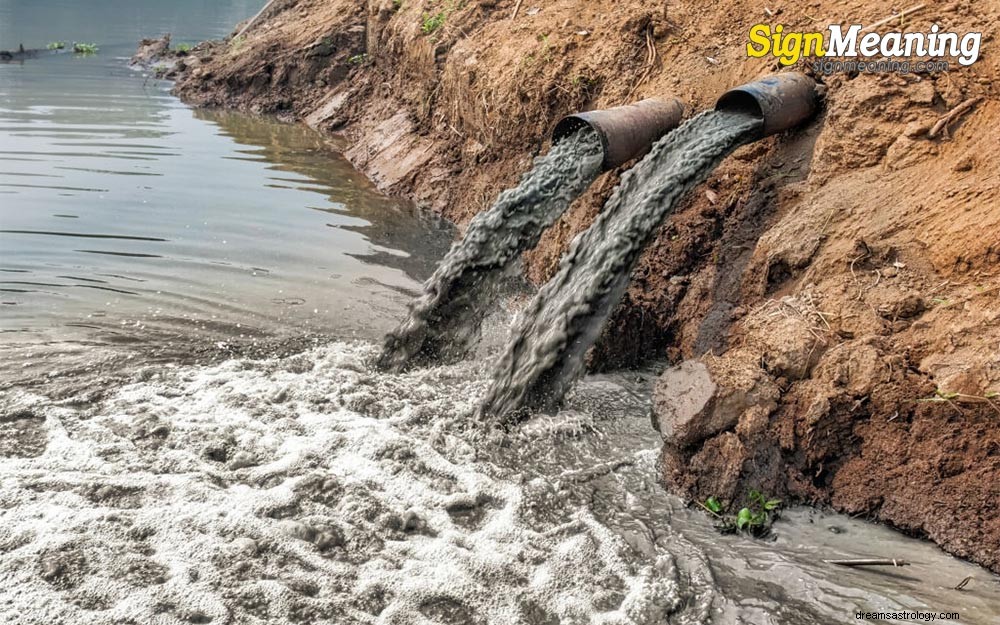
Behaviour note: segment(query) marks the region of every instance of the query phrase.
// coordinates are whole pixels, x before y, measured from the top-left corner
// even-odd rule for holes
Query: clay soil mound
[[[650,357],[702,361],[706,377],[731,405],[726,415],[713,411],[714,399],[679,415],[662,413],[665,483],[693,498],[740,499],[749,487],[887,522],[940,543],[945,549],[1000,572],[1000,426],[1000,204],[998,57],[993,53],[1000,8],[995,2],[935,3],[905,20],[906,29],[984,32],[983,58],[973,66],[939,74],[838,74],[827,78],[825,108],[814,124],[740,149],[683,205],[645,254],[610,328],[616,339],[597,345],[594,367],[626,366]],[[772,60],[746,58],[746,34],[753,23],[781,23],[794,30],[819,29],[830,23],[875,23],[894,12],[894,3],[835,0],[769,5],[739,1],[650,3],[633,0],[555,0],[543,2],[431,0],[277,0],[242,36],[198,48],[177,65],[177,92],[191,103],[279,114],[346,137],[348,157],[386,192],[410,198],[463,225],[524,171],[559,117],[576,110],[612,106],[655,95],[678,95],[695,111],[709,107],[723,90],[779,69]],[[614,171],[602,177],[547,234],[527,259],[528,276],[537,283],[548,278],[571,237],[589,224],[618,178]],[[950,110],[969,100],[974,102],[935,133],[929,132]],[[656,390],[662,402],[679,392],[668,375]]]

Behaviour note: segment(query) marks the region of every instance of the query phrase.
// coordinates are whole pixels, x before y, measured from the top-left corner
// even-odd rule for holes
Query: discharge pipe
[[[553,130],[552,137],[553,144],[584,127],[590,127],[598,136],[601,142],[604,156],[602,166],[604,170],[610,170],[646,153],[655,141],[679,125],[684,111],[684,104],[677,98],[664,99],[650,98],[631,104],[603,110],[596,110],[569,115],[558,122]]]
[[[758,139],[787,130],[809,119],[817,110],[820,98],[820,91],[816,82],[811,78],[801,73],[790,72],[777,74],[737,87],[726,92],[717,101],[716,110],[746,113],[762,119],[763,123],[754,139]]]

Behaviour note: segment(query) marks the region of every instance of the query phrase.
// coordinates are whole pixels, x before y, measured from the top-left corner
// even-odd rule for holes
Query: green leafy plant
[[[66,42],[60,41],[51,42],[46,45],[47,50],[61,50],[66,48]]]
[[[244,36],[236,36],[231,39],[229,43],[230,51],[235,52],[239,51],[243,46],[245,44],[246,40]]]
[[[726,514],[724,505],[715,497],[711,497],[698,504],[719,521],[718,528],[724,533],[745,533],[757,537],[766,536],[770,531],[771,524],[778,515],[782,502],[778,499],[770,498],[755,489],[749,491],[747,505],[743,507],[735,514]]]
[[[403,6],[403,0],[393,0],[393,6],[396,11],[400,10]]]
[[[719,514],[722,512],[723,508],[721,504],[716,497],[712,496],[707,499],[704,505],[706,509],[707,509],[714,514]]]
[[[178,52],[186,53],[192,51],[192,45],[185,43],[183,43],[176,46],[175,49]]]
[[[361,54],[357,54],[352,56],[348,58],[348,63],[354,65],[358,65],[362,64],[366,61],[368,56],[365,52]]]
[[[99,50],[98,45],[91,43],[80,43],[74,42],[73,46],[73,50],[75,54],[84,55],[91,55],[96,54]]]
[[[757,535],[762,531],[766,533],[770,526],[771,516],[781,504],[781,500],[768,498],[762,493],[752,489],[749,494],[750,501],[748,506],[741,508],[737,514],[736,521],[736,530],[745,531]]]
[[[447,16],[446,11],[442,10],[433,14],[424,12],[421,25],[421,32],[426,35],[431,35],[441,27],[445,23]]]

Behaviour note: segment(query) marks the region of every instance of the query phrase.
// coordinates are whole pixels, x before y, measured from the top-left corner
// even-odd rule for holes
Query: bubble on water
[[[376,353],[371,345],[337,343],[283,359],[229,361],[219,365],[164,367],[137,374],[136,381],[112,392],[85,417],[27,393],[9,398],[45,429],[46,444],[28,454],[0,456],[2,526],[0,530],[0,621],[15,623],[26,613],[40,623],[274,623],[329,622],[548,623],[660,623],[679,601],[669,558],[638,560],[626,541],[596,520],[586,508],[569,504],[543,479],[528,481],[482,458],[483,436],[467,421],[486,385],[481,372],[466,364],[398,375],[372,374],[365,365]],[[25,427],[25,441],[39,438]]]

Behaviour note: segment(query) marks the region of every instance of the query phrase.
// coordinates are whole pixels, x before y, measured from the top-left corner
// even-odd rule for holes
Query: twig
[[[634,92],[647,80],[655,67],[658,59],[658,55],[652,35],[652,27],[650,24],[645,31],[646,61],[646,65],[643,72],[627,93],[627,97],[631,97]]]
[[[524,0],[517,0],[513,11],[510,19],[511,19],[512,22],[516,18],[518,14],[523,1]]]
[[[920,4],[878,21],[862,29],[862,32],[867,32],[878,28],[896,19],[901,19],[906,16],[917,12],[925,8],[926,4]]]
[[[238,38],[243,36],[246,31],[265,13],[272,4],[274,4],[275,0],[269,0],[260,10],[260,11],[249,20],[234,38]]]
[[[910,562],[900,559],[855,559],[833,560],[825,560],[826,563],[849,567],[868,566],[892,566],[896,567],[905,566],[909,566]]]
[[[581,470],[565,472],[558,477],[576,483],[585,483],[609,474],[622,467],[634,465],[635,459],[626,457],[606,462]]]
[[[968,583],[974,578],[971,575],[964,578],[959,584],[954,587],[954,589],[959,591],[963,590]]]
[[[966,112],[970,110],[979,103],[983,98],[977,97],[966,100],[955,107],[945,115],[938,120],[927,134],[928,138],[934,139],[947,125]]]
[[[712,510],[706,505],[699,501],[695,501],[698,505],[713,516],[719,519],[722,519],[722,516],[716,512]]]

